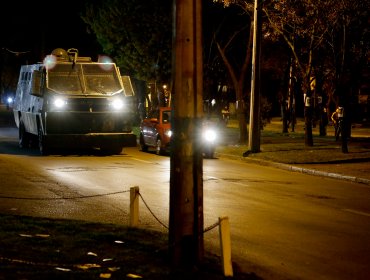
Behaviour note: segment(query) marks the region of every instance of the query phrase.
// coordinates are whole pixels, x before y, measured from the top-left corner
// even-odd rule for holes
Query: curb
[[[345,175],[340,174],[336,173],[322,171],[306,168],[299,167],[292,165],[281,163],[273,162],[261,159],[254,159],[246,157],[238,156],[216,152],[215,155],[236,160],[249,161],[249,162],[265,166],[270,166],[294,172],[304,173],[305,174],[331,178],[343,180],[363,184],[370,185],[370,179],[361,178],[353,176]]]

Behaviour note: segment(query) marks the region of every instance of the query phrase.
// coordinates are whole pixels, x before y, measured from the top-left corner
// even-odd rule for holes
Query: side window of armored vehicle
[[[28,89],[29,83],[30,85],[31,77],[31,73],[28,71],[21,73],[23,74],[23,78],[22,80],[24,88],[27,88],[27,91],[25,91],[29,94],[31,94],[31,93]]]
[[[29,72],[27,76],[27,78],[31,83],[31,91],[30,93],[31,95],[40,96],[42,95],[42,83],[41,85],[42,79],[42,72],[38,71],[39,70],[34,70],[31,76],[31,72]]]
[[[21,82],[24,83],[28,83],[30,81],[31,73],[29,72],[22,72],[21,77]]]

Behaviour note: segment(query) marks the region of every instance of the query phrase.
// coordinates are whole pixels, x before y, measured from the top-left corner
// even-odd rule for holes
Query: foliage
[[[227,18],[226,15],[222,20],[217,22],[218,26],[213,32],[213,41],[225,66],[228,71],[229,77],[229,83],[235,91],[236,99],[239,104],[244,104],[244,106],[238,106],[238,114],[240,134],[240,143],[246,142],[247,131],[245,127],[248,119],[250,90],[251,65],[253,40],[254,16],[254,1],[249,0],[237,1],[213,0],[214,5],[224,7],[227,12],[224,12],[225,15],[230,14]],[[273,76],[269,74],[272,65],[280,65],[274,69],[276,72],[280,72],[284,63],[281,59],[284,55],[278,55],[273,59],[270,54],[275,53],[274,50],[278,49],[276,42],[267,42],[268,38],[264,38],[266,51],[265,58],[260,61],[261,74],[267,82],[260,87],[261,96],[263,96],[260,103],[260,109],[261,129],[268,122],[272,107],[270,102],[265,96],[278,93],[278,87],[269,86],[275,84]]]
[[[168,81],[171,69],[171,40],[172,36],[171,21],[171,4],[165,1],[155,0],[138,1],[132,0],[123,1],[115,0],[106,0],[98,2],[91,2],[86,5],[86,9],[82,17],[87,26],[96,36],[98,41],[105,52],[114,58],[121,70],[122,74],[129,75],[135,78],[146,81]]]
[[[348,91],[356,93],[361,82],[361,73],[366,66],[369,47],[369,0],[363,1],[339,0],[319,1],[271,0],[262,2],[264,13],[262,64],[260,70],[276,73],[268,76],[281,80],[279,86],[286,96],[289,75],[287,74],[291,61],[287,50],[293,58],[293,85],[295,94],[299,94],[296,100],[299,105],[303,104],[303,93],[311,95],[311,82],[315,80],[315,94],[323,96],[324,102],[339,102],[335,96],[343,95],[344,83],[350,83],[352,87]],[[122,73],[146,81],[169,81],[171,73],[171,4],[158,0],[135,1],[97,0],[87,5],[83,18],[102,46],[105,52],[111,55],[117,61]],[[204,38],[204,99],[223,98],[219,85],[227,85],[229,89],[228,93],[235,93],[236,99],[248,101],[248,96],[251,47],[250,31],[253,23],[253,0],[213,0],[204,2],[203,30]],[[261,88],[267,90],[268,94],[276,94],[280,90],[264,83]]]
[[[347,112],[354,111],[354,101],[358,86],[361,69],[359,62],[367,59],[363,56],[356,62],[353,50],[357,50],[364,41],[356,39],[356,33],[368,32],[363,22],[368,22],[369,16],[369,1],[364,1],[360,3],[347,0],[336,1],[332,0],[326,1],[321,0],[313,2],[309,0],[303,1],[285,0],[281,1],[274,0],[266,2],[263,9],[270,25],[270,32],[266,33],[266,36],[274,37],[278,40],[283,39],[291,51],[293,59],[292,66],[293,71],[290,77],[291,90],[294,84],[299,84],[304,95],[312,101],[304,106],[307,128],[305,141],[308,146],[313,145],[312,134],[312,120],[316,118],[325,123],[322,111],[326,108],[332,110],[341,103],[342,107],[346,103]],[[322,100],[320,104],[318,97]]]
[[[249,15],[248,11],[240,10],[238,6],[235,13],[234,11],[233,17],[224,17],[222,21],[217,22],[218,27],[212,31],[212,40],[224,65],[227,70],[230,82],[227,84],[232,86],[235,91],[237,105],[237,114],[239,122],[239,127],[240,131],[239,138],[240,143],[246,143],[247,139],[246,118],[246,106],[241,104],[245,104],[246,97],[247,77],[250,69],[252,42],[252,25],[253,18]],[[225,8],[229,6],[228,3],[224,3]],[[213,2],[223,2],[214,0]]]
[[[264,11],[269,21],[271,29],[266,35],[279,39],[283,38],[292,52],[298,71],[296,74],[303,80],[303,90],[307,93],[310,89],[311,80],[321,78],[321,81],[315,85],[323,87],[325,84],[331,84],[332,91],[336,90],[336,86],[344,73],[354,67],[350,65],[359,58],[362,62],[366,60],[364,56],[369,47],[368,29],[369,11],[370,6],[369,1],[359,1],[343,0],[339,1],[331,0],[327,1],[321,0],[317,1],[271,0],[264,7]],[[355,55],[355,52],[363,54],[360,56]],[[321,93],[323,89],[315,89]]]
[[[296,81],[301,81],[302,91],[307,94],[311,94],[311,82],[316,78],[316,93],[321,94],[328,94],[327,100],[331,99],[330,95],[335,94],[340,96],[344,94],[342,90],[345,82],[347,87],[352,87],[350,91],[357,92],[361,77],[361,72],[365,69],[370,44],[369,35],[369,21],[370,1],[334,0],[325,1],[321,0],[316,1],[306,0],[302,1],[290,0],[272,0],[268,1],[261,1],[266,18],[263,38],[278,42],[284,40],[293,57],[295,69],[294,74]],[[221,2],[225,7],[238,6],[247,11],[251,9],[251,1],[245,0],[213,0],[213,2]]]
[[[333,90],[338,97],[343,98],[345,93],[341,90],[349,86],[344,83],[349,82],[353,92],[358,92],[358,88],[362,82],[362,74],[365,70],[367,66],[368,57],[370,46],[369,28],[370,12],[370,1],[356,1],[340,0],[336,6],[337,10],[335,20],[328,31],[325,40],[326,51],[327,55],[325,61],[326,68]]]

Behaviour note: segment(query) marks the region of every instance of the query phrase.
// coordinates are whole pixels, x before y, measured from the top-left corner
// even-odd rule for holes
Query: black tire
[[[101,148],[101,150],[102,150],[104,154],[113,155],[117,155],[121,154],[123,148],[124,147],[116,145],[118,146],[113,146],[108,148],[106,147]]]
[[[38,130],[38,142],[39,150],[41,155],[47,155],[49,154],[49,150],[44,140],[44,137],[43,132],[41,127],[39,127]]]
[[[214,158],[214,156],[215,148],[213,147],[207,147],[204,152],[204,157],[210,159]]]
[[[23,149],[26,148],[28,148],[30,144],[30,134],[26,132],[25,127],[22,121],[20,121],[19,128],[19,147]]]
[[[148,147],[145,143],[142,135],[140,135],[140,143],[141,151],[146,152],[148,151]]]

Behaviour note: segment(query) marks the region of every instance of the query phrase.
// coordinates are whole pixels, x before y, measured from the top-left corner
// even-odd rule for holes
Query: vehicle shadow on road
[[[17,155],[29,156],[34,157],[42,157],[46,155],[41,155],[40,151],[39,151],[38,147],[20,148],[16,142],[12,141],[0,141],[0,154]],[[91,156],[98,157],[113,156],[112,154],[108,154],[98,149],[74,149],[68,148],[70,149],[55,149],[51,150],[47,156],[72,156],[76,157],[83,156]],[[113,155],[115,156],[126,155],[122,150],[121,154]]]

